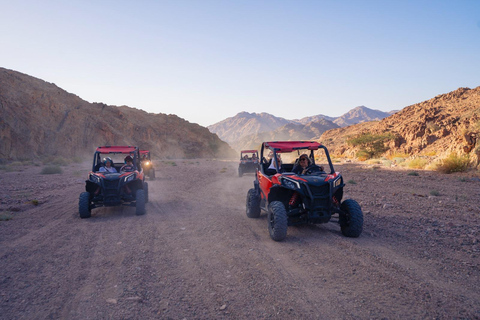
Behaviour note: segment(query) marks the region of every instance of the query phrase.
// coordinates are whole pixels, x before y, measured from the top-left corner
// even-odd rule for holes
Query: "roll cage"
[[[298,155],[300,155],[300,151],[305,150],[310,151],[309,156],[312,164],[315,164],[315,160],[314,151],[321,149],[324,151],[328,164],[330,171],[330,175],[335,173],[333,165],[327,148],[321,144],[317,142],[313,141],[272,141],[270,142],[264,142],[261,147],[260,158],[262,159],[260,169],[262,174],[266,174],[265,172],[268,167],[270,163],[265,156],[265,152],[269,150],[273,153],[271,161],[275,161],[275,168],[279,168],[278,159],[278,154],[285,153],[290,153],[294,151],[298,151]]]
[[[133,160],[133,164],[138,171],[142,170],[140,158],[140,152],[137,146],[102,146],[97,148],[94,154],[92,170],[94,172],[98,171],[99,167],[103,165],[102,155],[113,154],[124,154],[132,156]]]

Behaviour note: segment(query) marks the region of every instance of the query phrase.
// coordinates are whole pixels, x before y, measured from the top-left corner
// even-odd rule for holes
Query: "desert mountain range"
[[[332,129],[369,121],[380,120],[395,112],[385,112],[370,109],[364,106],[359,106],[338,117],[332,117],[320,114],[299,119],[289,120],[266,113],[253,113],[243,112],[207,127],[211,132],[215,133],[223,140],[227,142],[237,151],[256,148],[264,141],[273,140],[317,140],[323,132]]]
[[[235,157],[236,153],[231,147],[206,128],[189,122],[172,114],[154,114],[125,106],[118,107],[99,103],[90,103],[48,82],[16,71],[0,68],[0,159],[29,159],[48,156],[91,156],[98,145],[136,145],[143,149],[149,149],[155,158],[172,158]]]

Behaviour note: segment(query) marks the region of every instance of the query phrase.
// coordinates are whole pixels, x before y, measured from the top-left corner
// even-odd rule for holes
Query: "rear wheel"
[[[144,182],[144,186],[143,188],[145,195],[145,203],[148,203],[149,201],[149,194],[148,183],[146,182]]]
[[[339,215],[339,221],[341,229],[343,235],[347,237],[359,237],[363,230],[363,214],[360,206],[357,201],[350,199],[344,200],[341,205],[341,209],[344,213]]]
[[[90,196],[89,192],[82,192],[79,197],[79,212],[80,216],[82,219],[91,217],[90,200]]]
[[[250,188],[252,189],[248,190],[246,201],[246,211],[247,217],[252,218],[257,218],[259,217],[261,212],[260,205],[260,196],[259,196],[254,188]]]
[[[283,203],[279,201],[274,201],[269,204],[268,211],[268,228],[270,236],[274,241],[281,241],[285,239],[287,234],[287,229],[288,225],[286,209]]]
[[[144,190],[140,189],[136,191],[136,215],[141,215],[145,214],[145,194]]]

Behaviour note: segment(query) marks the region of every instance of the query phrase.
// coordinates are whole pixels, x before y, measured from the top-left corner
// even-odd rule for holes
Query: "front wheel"
[[[148,203],[149,201],[149,194],[148,183],[146,182],[144,182],[143,191],[144,189],[145,197],[145,203]]]
[[[285,239],[287,234],[287,229],[288,225],[286,209],[283,203],[279,201],[274,201],[269,204],[268,209],[268,228],[270,236],[274,241],[281,241]]]
[[[82,192],[79,197],[79,212],[80,216],[82,219],[91,217],[90,200],[90,196],[89,192]]]
[[[348,199],[343,201],[340,209],[344,212],[339,215],[339,221],[341,229],[343,235],[347,237],[359,237],[363,230],[363,213],[360,206],[356,200]]]
[[[136,191],[136,215],[141,215],[145,214],[145,203],[146,197],[145,199],[145,194],[144,190],[140,189]]]
[[[248,190],[246,201],[246,213],[247,217],[252,218],[257,218],[259,217],[261,212],[260,205],[260,197],[257,193],[255,189],[256,188],[252,188]]]

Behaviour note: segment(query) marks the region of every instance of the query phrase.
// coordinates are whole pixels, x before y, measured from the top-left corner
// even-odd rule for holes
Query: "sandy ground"
[[[265,213],[258,219],[247,219],[245,212],[246,193],[253,185],[253,175],[236,176],[237,163],[211,160],[178,160],[156,164],[156,180],[149,181],[150,197],[145,216],[135,216],[135,208],[123,207],[93,209],[93,218],[81,220],[78,214],[78,196],[83,189],[89,165],[83,164],[72,165],[64,174],[40,175],[41,167],[22,167],[20,171],[0,172],[0,213],[13,219],[0,222],[0,319],[480,319],[480,225],[479,220],[480,180],[477,172],[447,175],[418,170],[419,176],[408,175],[408,170],[390,170],[355,164],[335,165],[347,182],[345,198],[357,199],[365,213],[364,233],[358,238],[342,237],[338,223],[289,227],[286,241],[274,242],[269,238]]]

